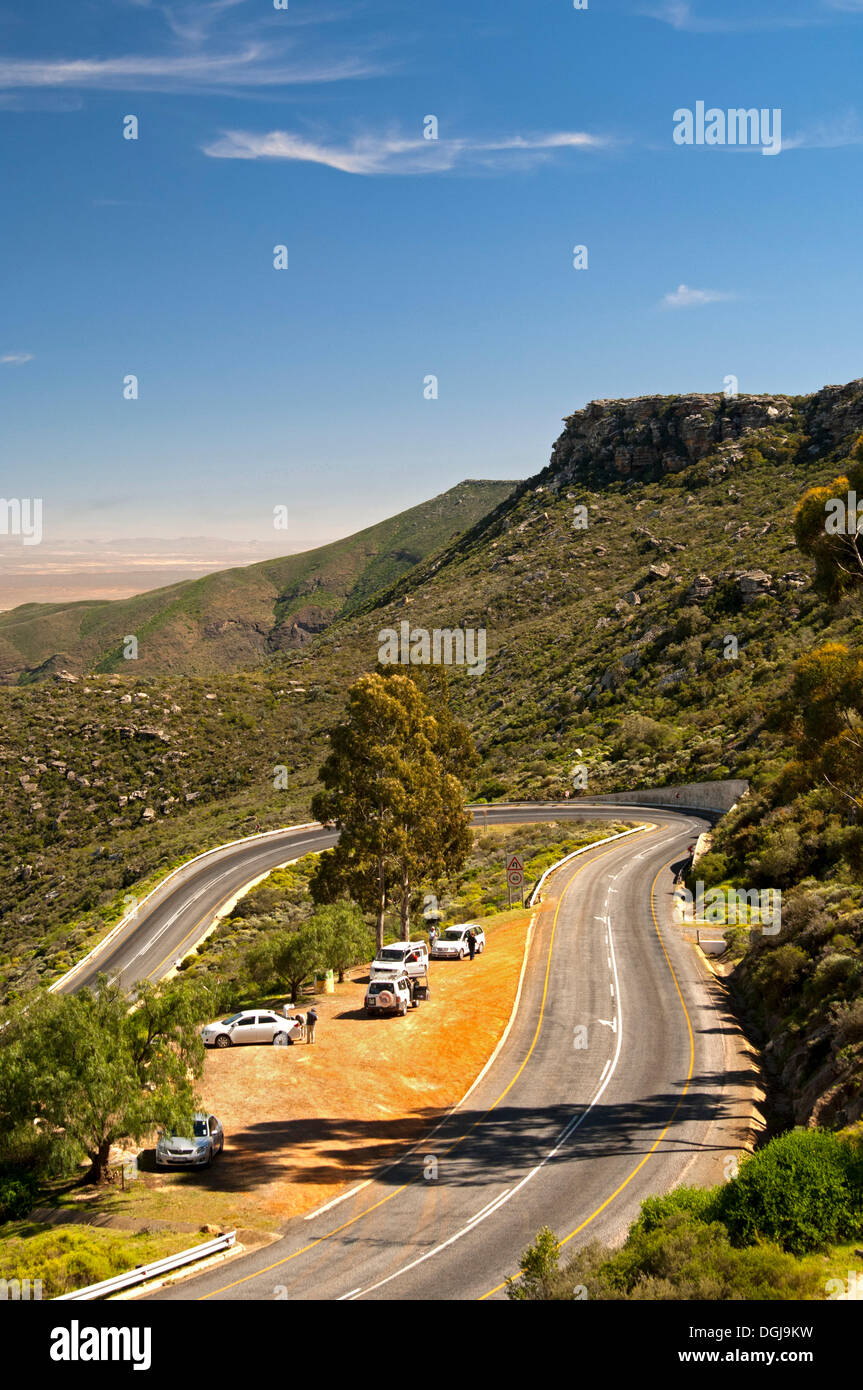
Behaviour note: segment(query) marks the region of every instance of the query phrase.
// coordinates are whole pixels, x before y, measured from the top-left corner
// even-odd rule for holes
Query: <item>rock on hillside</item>
[[[565,419],[566,428],[552,448],[551,469],[563,483],[578,480],[599,483],[625,478],[652,480],[678,472],[712,454],[725,455],[731,463],[741,456],[742,446],[757,432],[790,424],[798,410],[813,454],[824,455],[838,451],[852,438],[863,431],[863,379],[840,386],[827,386],[811,396],[798,398],[782,395],[740,395],[729,400],[723,395],[649,396],[626,400],[597,400]]]

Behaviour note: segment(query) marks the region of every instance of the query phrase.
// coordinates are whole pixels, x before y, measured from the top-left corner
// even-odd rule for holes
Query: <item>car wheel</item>
[[[211,1167],[213,1159],[213,1149],[212,1144],[209,1149],[206,1161],[203,1166],[207,1168]]]
[[[277,1032],[271,1040],[273,1045],[287,1045],[287,1039],[288,1035],[284,1032]]]
[[[483,952],[485,943],[481,943],[480,945],[479,943],[477,950],[478,954],[481,954]]]
[[[226,1034],[221,1034],[216,1037],[214,1045],[218,1048],[226,1048],[231,1046],[232,1044],[230,1037]]]

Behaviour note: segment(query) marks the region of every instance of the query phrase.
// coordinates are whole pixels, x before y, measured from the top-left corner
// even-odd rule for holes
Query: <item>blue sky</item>
[[[804,392],[861,375],[860,182],[863,129],[859,75],[863,0],[708,3],[544,0],[451,0],[348,4],[294,0],[281,12],[269,1],[44,0],[37,8],[20,2],[0,12],[0,121],[4,195],[0,234],[0,449],[3,496],[43,496],[46,537],[217,535],[273,542],[272,507],[289,506],[288,550],[347,533],[470,477],[523,477],[544,466],[562,417],[595,398],[721,389],[728,373],[746,390]],[[781,108],[783,149],[772,158],[757,149],[675,145],[672,115],[701,101],[716,108]],[[125,374],[139,376],[139,400],[122,399]],[[573,270],[573,245],[588,246],[589,269]],[[273,246],[289,246],[289,269],[273,269]],[[138,117],[138,141],[123,140],[123,117]],[[439,377],[439,399],[423,399],[426,375]],[[437,116],[439,140],[423,139],[425,116]]]

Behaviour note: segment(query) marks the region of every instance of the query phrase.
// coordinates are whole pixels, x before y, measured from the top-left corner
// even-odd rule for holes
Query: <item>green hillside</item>
[[[814,564],[795,544],[792,512],[807,488],[830,482],[863,427],[863,381],[801,397],[668,397],[595,403],[568,419],[547,466],[435,553],[402,573],[392,539],[382,564],[367,557],[341,581],[339,615],[305,642],[261,652],[258,669],[188,681],[124,661],[119,674],[70,677],[0,690],[0,769],[6,831],[0,862],[0,985],[13,990],[59,969],[117,914],[123,895],[183,856],[238,834],[306,818],[328,727],[339,717],[349,682],[377,663],[381,633],[386,628],[482,627],[488,635],[485,673],[450,669],[451,703],[473,730],[483,758],[468,787],[473,798],[556,798],[573,789],[573,768],[586,770],[588,793],[732,776],[749,778],[753,795],[722,829],[701,871],[708,882],[780,887],[787,898],[787,930],[750,948],[745,929],[733,943],[741,962],[734,979],[776,1063],[775,1084],[798,1123],[822,1115],[836,1125],[854,1123],[862,1111],[863,845],[855,811],[825,783],[813,753],[801,757],[794,730],[794,665],[829,640],[854,648],[861,640],[860,590],[829,603],[813,585]],[[275,764],[289,767],[288,790],[273,788]],[[215,594],[230,576],[210,576]],[[409,667],[422,683],[431,673]]]
[[[123,640],[133,634],[138,640],[137,674],[210,675],[258,664],[274,651],[302,647],[316,633],[441,548],[497,504],[512,490],[514,483],[468,480],[439,496],[340,541],[310,551],[213,574],[118,601],[30,604],[0,614],[0,682],[9,683],[42,677],[60,671],[128,671],[131,663],[123,657]]]

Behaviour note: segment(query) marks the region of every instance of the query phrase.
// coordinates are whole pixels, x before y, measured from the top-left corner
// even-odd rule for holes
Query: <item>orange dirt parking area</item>
[[[417,1140],[464,1094],[493,1051],[511,1015],[522,964],[530,913],[518,911],[483,922],[488,946],[474,961],[432,961],[429,974],[431,998],[404,1016],[366,1017],[362,1007],[368,968],[315,999],[319,1019],[315,1044],[298,1043],[291,1047],[247,1046],[208,1052],[201,1088],[204,1105],[221,1119],[226,1134],[224,1152],[207,1172],[146,1175],[153,1215],[181,1217],[191,1207],[210,1221],[269,1231],[339,1194],[345,1184],[360,1181],[396,1157],[407,1141]],[[311,1002],[309,998],[296,1007],[304,1012]]]

